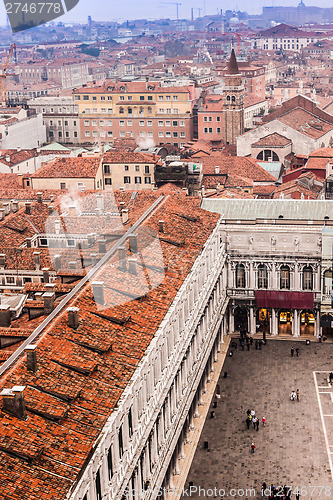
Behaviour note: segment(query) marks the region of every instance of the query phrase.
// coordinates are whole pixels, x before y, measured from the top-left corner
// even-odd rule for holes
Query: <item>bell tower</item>
[[[242,77],[239,70],[234,50],[233,48],[232,50],[225,76],[225,86],[223,92],[223,111],[224,133],[224,140],[225,144],[236,144],[236,138],[244,133],[244,105],[243,100],[244,88],[242,82]]]

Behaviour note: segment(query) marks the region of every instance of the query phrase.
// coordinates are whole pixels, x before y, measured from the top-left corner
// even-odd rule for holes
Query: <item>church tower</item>
[[[244,107],[243,98],[244,88],[242,84],[242,77],[239,70],[234,50],[233,48],[232,50],[225,76],[225,87],[223,93],[223,110],[224,140],[225,144],[236,144],[236,138],[244,133]]]

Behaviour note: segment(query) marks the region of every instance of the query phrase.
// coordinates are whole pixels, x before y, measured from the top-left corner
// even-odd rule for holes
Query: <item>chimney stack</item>
[[[137,238],[137,234],[133,234],[129,235],[129,243],[130,251],[133,253],[137,253],[138,251],[138,245]]]
[[[43,273],[43,277],[44,283],[49,283],[49,268],[44,268],[42,269]]]
[[[5,217],[5,209],[0,209],[0,220],[3,220]]]
[[[3,202],[3,207],[5,211],[5,216],[7,216],[10,212],[10,206],[9,202],[5,202],[4,204]]]
[[[54,200],[55,198],[53,194],[51,194],[50,197],[50,202],[53,203],[54,203]]]
[[[48,206],[48,209],[49,215],[53,215],[54,208],[54,204],[53,206],[52,204]]]
[[[44,314],[47,315],[51,313],[53,311],[54,307],[55,293],[53,292],[45,292],[42,296],[42,297],[44,304]]]
[[[0,394],[3,398],[2,403],[3,401],[3,411],[12,415],[20,419],[25,420],[27,419],[25,399],[24,398],[24,392],[25,386],[15,386],[11,389],[3,389]]]
[[[91,283],[94,299],[97,304],[105,305],[104,304],[104,282],[102,281],[95,281]]]
[[[159,220],[159,231],[160,233],[164,233],[165,232],[164,229],[164,220]]]
[[[91,233],[87,235],[88,245],[88,246],[92,246],[94,244],[95,240],[95,233]]]
[[[58,219],[54,221],[55,229],[55,234],[59,234],[60,233],[61,225],[61,221]]]
[[[128,209],[122,209],[121,211],[122,219],[122,223],[124,224],[128,222]]]
[[[18,201],[16,200],[11,200],[11,204],[12,212],[15,213],[18,211]]]
[[[101,253],[105,254],[106,252],[106,242],[104,238],[103,239],[99,239],[98,241],[99,249],[99,253]]]
[[[137,259],[135,258],[130,258],[128,259],[129,267],[129,272],[134,275],[137,275]]]
[[[26,243],[26,247],[28,248],[31,248],[32,247],[31,238],[27,238],[25,239]]]
[[[220,172],[220,167],[219,166],[215,166],[215,174],[219,174]]]
[[[6,254],[0,254],[0,268],[3,269],[5,268],[6,262]]]
[[[97,197],[97,208],[100,212],[104,212],[104,196],[102,194],[98,194]]]
[[[37,202],[41,204],[42,202],[42,192],[38,192],[37,195]]]
[[[25,213],[29,215],[31,214],[31,202],[27,201],[26,203],[25,201]]]
[[[4,327],[6,328],[10,327],[11,323],[11,319],[10,306],[8,305],[2,304],[4,305],[0,305],[0,327]]]
[[[119,269],[123,271],[126,271],[126,252],[125,247],[119,247],[118,251],[119,261]]]
[[[34,257],[34,261],[36,270],[39,271],[40,269],[40,252],[35,252],[33,253]]]
[[[27,357],[27,368],[28,370],[33,372],[37,372],[37,345],[28,345],[25,349]]]
[[[56,254],[54,257],[54,267],[56,271],[60,270],[61,268],[61,256],[60,254]]]
[[[68,309],[67,307],[68,319],[68,326],[74,329],[77,329],[79,325],[79,318],[78,311],[79,313],[79,308],[75,307],[69,307]]]

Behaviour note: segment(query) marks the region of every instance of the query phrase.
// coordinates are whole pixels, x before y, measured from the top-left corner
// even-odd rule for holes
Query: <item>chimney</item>
[[[42,192],[38,192],[37,195],[37,202],[41,204],[42,202]]]
[[[42,297],[44,304],[44,314],[47,315],[51,313],[53,311],[54,305],[55,296],[54,292],[45,292],[42,296]]]
[[[76,217],[77,215],[77,211],[75,206],[73,206],[75,205],[71,206],[68,208],[68,212],[70,217]]]
[[[130,251],[133,253],[137,253],[138,251],[138,245],[137,238],[137,234],[133,234],[129,235],[129,243]]]
[[[50,195],[50,200],[51,204],[55,202],[54,201],[55,198],[53,194]]]
[[[97,209],[101,211],[102,212],[104,212],[104,196],[102,194],[98,194],[97,197]]]
[[[49,283],[49,268],[46,268],[46,267],[42,269],[43,273],[43,277],[44,283]]]
[[[128,222],[128,209],[122,209],[121,211],[122,219],[122,223],[124,224]]]
[[[165,232],[164,229],[164,220],[159,220],[159,231],[160,233],[164,233]]]
[[[6,155],[5,160],[7,163],[10,163],[11,159],[9,155]]]
[[[3,207],[5,211],[5,216],[7,216],[10,212],[10,206],[9,202],[5,202],[4,204],[3,202]]]
[[[54,223],[55,227],[55,233],[58,234],[60,233],[61,225],[61,221],[58,219],[57,221],[56,219]]]
[[[6,254],[0,254],[0,268],[3,269],[5,268],[6,262]]]
[[[24,392],[25,386],[15,386],[11,389],[3,389],[0,394],[3,398],[2,403],[3,401],[3,411],[12,415],[20,419],[25,420],[27,419],[26,408],[24,396]]]
[[[148,90],[148,86],[149,78],[150,77],[146,76],[145,83],[146,90]]]
[[[220,172],[220,167],[219,166],[215,166],[215,174],[219,174]]]
[[[77,265],[77,261],[69,261],[69,268],[72,269],[76,269]]]
[[[16,200],[12,200],[11,203],[12,212],[15,213],[18,211],[18,201]]]
[[[49,205],[48,208],[49,215],[53,215],[54,207],[54,205]]]
[[[60,270],[61,268],[61,256],[60,254],[56,254],[54,257],[54,267],[56,271]]]
[[[118,251],[119,261],[119,269],[123,271],[126,271],[126,252],[125,247],[119,247]]]
[[[98,258],[97,254],[95,253],[91,253],[90,255],[92,263],[92,264],[94,267],[97,263],[99,259]]]
[[[91,283],[94,299],[97,304],[105,305],[104,304],[104,282],[102,281],[95,281]]]
[[[119,205],[122,212],[122,208],[123,210],[125,206],[125,202],[121,201],[123,202],[120,202]]]
[[[134,275],[137,275],[137,259],[135,258],[130,258],[128,259],[129,267],[129,272]]]
[[[40,269],[40,252],[35,252],[33,253],[34,257],[34,261],[36,270],[39,271]]]
[[[98,241],[99,249],[99,253],[101,253],[105,254],[106,252],[106,243],[105,239],[99,239]]]
[[[25,213],[29,215],[31,214],[31,202],[26,201],[28,202],[25,203]]]
[[[25,349],[27,357],[27,369],[33,372],[37,372],[37,345],[28,345]]]
[[[11,319],[10,306],[8,305],[0,305],[0,327],[4,327],[6,328],[10,327],[11,323]]]
[[[95,233],[91,233],[87,235],[88,245],[90,246],[94,244],[95,240]]]
[[[67,307],[68,319],[68,326],[74,329],[77,329],[79,325],[79,318],[78,311],[79,313],[79,308],[75,307],[69,307],[68,309]]]
[[[5,217],[5,209],[0,209],[0,221],[4,219]]]

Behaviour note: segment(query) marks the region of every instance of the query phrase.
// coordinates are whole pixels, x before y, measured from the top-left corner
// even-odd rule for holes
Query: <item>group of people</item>
[[[247,427],[249,430],[252,423],[254,429],[257,431],[259,431],[260,419],[256,416],[255,411],[256,410],[252,410],[248,409],[247,411],[247,415],[246,420]],[[263,416],[261,420],[263,426],[265,426],[266,422],[266,418]]]
[[[295,348],[291,347],[291,352],[290,350],[291,356],[292,357],[294,357],[294,353],[296,353],[296,357],[299,357],[300,351],[300,349],[299,348],[293,349]]]
[[[291,401],[296,401],[294,400],[300,401],[300,391],[298,388],[295,393],[294,389],[293,391],[292,389],[291,395],[290,397]]]
[[[292,498],[292,489],[289,487],[285,485],[286,486],[279,486],[275,487],[272,483],[271,486],[267,486],[265,482],[261,485],[261,493],[262,497],[273,500],[276,499],[283,500],[287,500]],[[295,500],[299,500],[300,499],[300,495],[297,491],[295,494]]]

